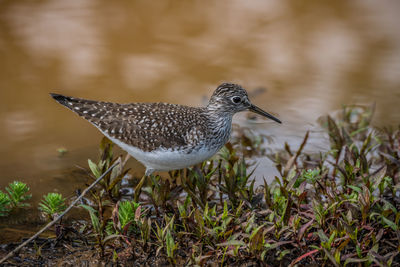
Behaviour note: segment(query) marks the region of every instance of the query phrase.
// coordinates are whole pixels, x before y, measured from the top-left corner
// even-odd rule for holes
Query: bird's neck
[[[232,125],[232,120],[233,114],[226,112],[219,112],[215,110],[208,110],[207,112],[206,110],[208,121],[208,125],[210,136],[214,137],[211,139],[216,140],[215,145],[219,148],[223,146],[226,142],[228,142],[230,136]]]

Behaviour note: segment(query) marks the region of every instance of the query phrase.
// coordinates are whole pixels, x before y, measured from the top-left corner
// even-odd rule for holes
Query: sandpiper
[[[235,113],[247,110],[254,112],[280,123],[280,120],[252,104],[249,99],[246,90],[239,85],[230,83],[222,83],[213,93],[206,107],[193,107],[164,103],[137,103],[121,104],[75,98],[52,93],[51,96],[58,102],[76,113],[90,122],[108,138],[143,164],[146,168],[145,176],[149,176],[155,171],[166,171],[186,168],[201,162],[209,158],[219,151],[222,146],[229,140],[232,126],[232,118]]]

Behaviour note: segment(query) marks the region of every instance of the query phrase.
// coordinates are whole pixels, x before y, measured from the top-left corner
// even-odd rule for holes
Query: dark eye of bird
[[[241,98],[237,96],[232,98],[233,103],[238,104],[240,101],[241,103]]]

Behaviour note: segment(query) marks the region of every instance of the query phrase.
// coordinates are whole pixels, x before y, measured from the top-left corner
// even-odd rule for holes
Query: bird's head
[[[230,83],[223,83],[216,89],[210,99],[207,109],[212,112],[221,112],[233,115],[238,112],[248,110],[273,120],[281,124],[281,121],[275,117],[251,103],[248,96],[246,90],[239,85]]]

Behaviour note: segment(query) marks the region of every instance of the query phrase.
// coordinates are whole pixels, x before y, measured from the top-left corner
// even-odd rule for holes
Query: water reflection
[[[101,68],[100,56],[102,51],[100,33],[100,29],[93,20],[97,15],[96,9],[91,8],[91,1],[72,0],[74,1],[46,1],[39,3],[35,3],[15,4],[10,7],[5,17],[15,39],[10,41],[19,46],[24,52],[28,53],[29,59],[29,63],[45,68],[54,60],[58,61],[61,66],[62,75],[64,79],[72,79],[71,83],[82,77],[100,74],[103,70]]]
[[[18,110],[20,111],[11,112],[5,117],[3,122],[4,128],[3,128],[7,136],[12,136],[11,142],[18,142],[23,140],[28,139],[33,135],[34,135],[36,130],[40,127],[39,123],[36,119],[36,117],[31,114],[26,110]]]
[[[54,91],[69,95],[120,102],[143,101],[161,101],[200,106],[202,96],[208,96],[221,81],[239,82],[247,88],[267,87],[267,92],[256,96],[253,101],[258,106],[277,113],[284,123],[282,126],[260,120],[258,124],[248,124],[253,128],[275,136],[275,146],[280,148],[286,139],[292,144],[298,144],[306,129],[314,129],[314,148],[324,148],[315,121],[319,116],[340,108],[344,104],[376,102],[378,111],[375,122],[380,125],[395,124],[400,121],[400,36],[398,32],[400,5],[394,1],[337,1],[328,3],[319,1],[300,2],[296,1],[217,1],[186,2],[163,1],[156,5],[148,1],[104,2],[89,0],[64,1],[4,2],[0,10],[0,138],[3,142],[0,148],[0,187],[17,178],[28,182],[42,194],[65,184],[61,189],[70,194],[77,185],[71,183],[67,174],[56,183],[52,182],[55,172],[78,164],[84,166],[88,157],[96,158],[96,147],[101,135],[92,126],[60,107],[49,98],[48,93]],[[66,147],[69,151],[63,159],[57,156],[58,147]],[[245,115],[235,118],[238,124],[246,124]],[[138,175],[143,172],[143,166],[133,165]]]

